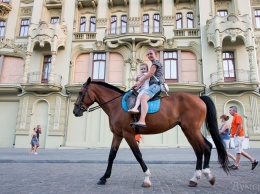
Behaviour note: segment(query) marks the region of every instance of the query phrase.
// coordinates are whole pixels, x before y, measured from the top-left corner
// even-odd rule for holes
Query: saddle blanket
[[[148,114],[157,113],[155,112],[159,111],[160,107],[160,99],[156,99],[158,100],[148,101]],[[128,112],[128,108],[129,109],[127,105],[126,98],[128,95],[132,93],[132,91],[131,91],[127,93],[123,96],[122,101],[122,108],[127,112]]]

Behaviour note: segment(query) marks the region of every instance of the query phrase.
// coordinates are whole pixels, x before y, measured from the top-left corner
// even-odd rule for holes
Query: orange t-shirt
[[[244,130],[243,126],[242,117],[238,114],[236,113],[233,118],[232,123],[231,134],[233,138],[236,133],[238,126],[238,124],[241,124],[242,127],[241,128],[239,134],[238,132],[238,136],[244,136]]]

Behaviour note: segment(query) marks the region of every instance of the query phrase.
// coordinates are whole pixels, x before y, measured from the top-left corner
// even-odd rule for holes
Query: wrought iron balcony
[[[230,93],[237,93],[247,91],[253,91],[257,89],[258,85],[258,83],[250,81],[250,71],[248,70],[236,69],[236,70],[219,72],[215,72],[210,75],[211,81],[210,89],[216,91],[224,91]],[[224,78],[224,82],[222,81],[218,81],[220,80],[220,76],[223,76]]]
[[[62,76],[58,74],[54,74],[54,80],[52,83],[50,80],[50,73],[42,72],[30,72],[32,73],[28,73],[27,77],[28,75],[27,83],[24,84],[24,82],[22,85],[25,91],[40,92],[49,92],[60,91],[62,88],[61,84]]]

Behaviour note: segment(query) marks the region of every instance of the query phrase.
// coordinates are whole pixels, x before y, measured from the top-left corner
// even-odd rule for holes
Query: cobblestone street
[[[212,164],[211,169],[216,178],[215,186],[211,186],[203,175],[196,188],[187,187],[189,179],[193,176],[194,164],[149,164],[148,166],[152,174],[151,181],[153,186],[149,188],[142,188],[143,174],[141,168],[138,164],[114,164],[112,174],[106,185],[101,186],[96,184],[99,179],[104,173],[106,168],[106,164],[82,163],[1,163],[0,168],[0,193],[4,194],[11,193],[60,193],[111,193],[116,194],[125,193],[129,194],[134,193],[248,193],[260,193],[260,169],[258,166],[253,172],[250,165],[241,165],[239,170],[235,171],[231,171],[231,175],[227,176],[218,164]]]

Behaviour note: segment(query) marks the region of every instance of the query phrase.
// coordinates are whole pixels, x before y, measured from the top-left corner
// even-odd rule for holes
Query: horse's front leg
[[[107,180],[105,179],[110,178],[111,175],[113,162],[115,158],[121,142],[122,141],[122,137],[120,137],[114,134],[113,137],[112,143],[109,155],[108,161],[108,165],[105,173],[100,179],[97,183],[99,185],[103,185],[105,184]]]
[[[152,185],[150,179],[151,175],[150,171],[147,167],[144,161],[143,160],[142,155],[141,153],[138,145],[133,134],[129,133],[124,133],[124,137],[126,141],[130,147],[135,157],[141,166],[142,169],[144,173],[145,178],[144,179],[142,186],[145,187],[150,187]]]

